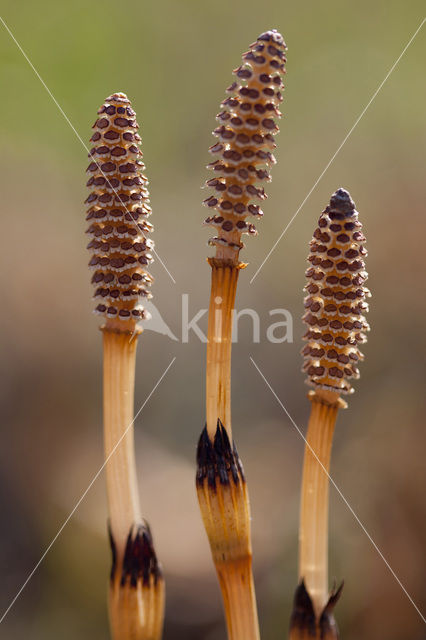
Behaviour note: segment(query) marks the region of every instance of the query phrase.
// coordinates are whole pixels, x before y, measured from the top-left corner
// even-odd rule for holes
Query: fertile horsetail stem
[[[239,271],[246,266],[239,262],[239,253],[243,246],[241,234],[257,234],[255,227],[248,217],[261,218],[263,214],[255,200],[263,200],[267,197],[259,183],[270,180],[269,168],[276,161],[271,151],[275,148],[274,137],[278,130],[275,119],[281,115],[277,107],[282,99],[281,91],[286,47],[281,35],[276,30],[263,33],[243,56],[242,65],[234,71],[235,80],[228,89],[229,97],[224,100],[217,118],[220,124],[214,133],[220,140],[209,149],[217,158],[208,166],[217,174],[205,184],[214,191],[203,203],[216,212],[204,221],[216,229],[217,235],[210,239],[209,244],[216,247],[215,257],[208,259],[212,272],[208,330],[206,374],[206,426],[199,440],[197,460],[197,490],[200,507],[222,591],[229,640],[258,640],[259,632],[252,569],[252,556],[250,530],[250,509],[246,482],[241,463],[232,438],[230,385],[231,381],[231,351],[232,319]]]
[[[91,237],[88,247],[92,254],[89,266],[93,271],[92,282],[94,286],[95,312],[106,319],[103,327],[104,431],[110,538],[113,557],[109,598],[111,626],[114,640],[160,640],[164,603],[164,585],[155,555],[149,530],[141,522],[133,440],[135,361],[138,336],[142,330],[137,322],[148,317],[142,301],[149,298],[152,279],[146,268],[152,260],[150,252],[154,244],[145,236],[153,229],[147,219],[151,212],[142,156],[135,114],[127,97],[121,92],[110,96],[100,108],[91,140],[90,163],[88,168],[90,193],[86,201],[89,226],[87,232]]]
[[[341,592],[341,588],[329,594],[328,575],[328,502],[330,461],[334,429],[339,408],[347,407],[340,395],[354,392],[349,381],[360,376],[356,365],[363,357],[358,346],[366,341],[365,333],[369,328],[364,316],[369,307],[364,299],[370,295],[364,284],[367,277],[364,261],[366,255],[365,242],[355,205],[347,191],[340,189],[332,196],[329,204],[321,215],[310,246],[309,267],[306,273],[307,278],[304,321],[308,328],[304,338],[307,342],[302,352],[304,356],[304,371],[308,374],[307,383],[315,388],[309,393],[311,412],[308,428],[303,472],[299,540],[299,573],[300,583],[296,592],[289,637],[294,640],[311,637],[333,639],[337,638],[337,630],[332,614],[333,608]]]

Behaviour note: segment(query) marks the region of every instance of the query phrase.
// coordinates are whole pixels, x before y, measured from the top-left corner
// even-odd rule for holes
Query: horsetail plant
[[[360,377],[356,364],[363,359],[358,346],[366,341],[365,333],[369,328],[363,314],[369,309],[364,299],[370,295],[364,284],[367,278],[364,260],[366,255],[365,242],[355,205],[347,191],[338,189],[321,215],[310,246],[309,267],[306,273],[307,278],[304,321],[308,328],[304,338],[308,342],[302,351],[305,360],[303,369],[308,374],[307,383],[315,388],[309,394],[311,409],[304,456],[299,535],[299,585],[296,591],[290,626],[290,640],[304,640],[310,638],[334,640],[339,636],[333,616],[333,610],[342,590],[343,584],[329,594],[328,579],[328,513],[329,471],[333,436],[338,410],[347,406],[340,395],[354,392],[349,380]]]
[[[151,212],[142,156],[135,113],[125,93],[116,93],[107,98],[99,110],[91,141],[88,187],[91,193],[86,201],[89,226],[87,233],[92,237],[88,247],[92,254],[89,265],[93,271],[94,298],[98,302],[94,312],[105,318],[103,326],[104,439],[109,517],[109,531],[112,554],[112,566],[109,591],[109,611],[113,640],[160,640],[162,633],[164,606],[164,583],[153,545],[149,527],[141,518],[136,472],[133,423],[134,401],[135,361],[138,338],[142,330],[138,322],[149,317],[140,301],[150,298],[152,278],[146,269],[152,259],[153,242],[145,237],[153,228],[147,219]]]
[[[256,235],[256,227],[245,219],[249,216],[261,219],[263,212],[253,199],[266,199],[265,191],[257,183],[270,180],[269,166],[276,162],[271,150],[275,149],[274,136],[279,130],[274,118],[281,116],[278,106],[281,101],[282,75],[284,71],[286,45],[281,35],[275,30],[262,33],[243,56],[243,64],[234,71],[236,79],[227,90],[230,95],[222,103],[223,110],[217,116],[220,126],[213,132],[220,140],[209,149],[218,158],[208,166],[218,175],[205,183],[216,192],[205,200],[204,204],[216,212],[204,222],[217,228],[217,235],[209,240],[209,245],[216,247],[216,256],[208,259],[212,271],[208,326],[206,374],[206,424],[199,441],[197,453],[197,492],[202,516],[208,537],[222,592],[229,640],[256,640],[260,637],[252,571],[252,554],[250,528],[250,509],[246,482],[242,466],[232,438],[230,386],[231,378],[231,349],[232,317],[239,273],[246,265],[239,261],[239,253],[243,246],[241,239],[242,234]]]

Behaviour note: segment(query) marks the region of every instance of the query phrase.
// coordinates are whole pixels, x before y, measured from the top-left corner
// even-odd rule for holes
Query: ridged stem
[[[258,626],[258,619],[254,585],[253,579],[251,554],[244,557],[223,563],[217,562],[216,567],[223,598],[229,638],[243,640],[256,640],[260,638]]]
[[[103,328],[103,344],[104,358],[103,362],[104,384],[104,444],[106,464],[106,478],[111,532],[115,542],[117,554],[117,564],[121,565],[128,535],[134,523],[141,521],[134,449],[134,430],[133,426],[134,410],[135,363],[138,338],[127,333],[122,333]]]
[[[300,518],[299,541],[299,579],[303,580],[313,604],[316,616],[320,616],[329,598],[328,577],[328,542],[329,472],[333,435],[339,406],[338,402],[329,403],[315,393],[311,393],[311,412],[308,427],[304,458]]]
[[[218,418],[228,431],[229,438],[232,439],[231,416],[231,361],[233,313],[239,272],[245,265],[234,265],[226,261],[209,258],[209,263],[212,269],[211,280],[211,292],[209,308],[206,371],[206,408],[207,430],[212,439],[216,431]]]
[[[117,587],[111,586],[109,600],[112,634],[114,639],[127,640],[160,640],[162,636],[163,624],[163,617],[165,598],[164,581],[162,580],[156,585],[151,584],[146,587],[139,583],[136,587]]]

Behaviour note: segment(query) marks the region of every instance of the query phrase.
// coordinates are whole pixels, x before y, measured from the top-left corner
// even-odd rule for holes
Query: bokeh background
[[[157,249],[176,281],[175,285],[157,260],[153,267],[155,303],[174,334],[181,336],[181,296],[188,293],[190,317],[208,304],[209,269],[206,263],[208,230],[203,228],[202,186],[215,115],[243,51],[264,30],[276,26],[284,35],[289,49],[283,114],[273,178],[258,239],[249,240],[241,257],[251,263],[240,279],[237,307],[256,309],[261,319],[261,342],[254,345],[249,318],[242,320],[233,355],[233,422],[236,441],[246,469],[252,501],[255,572],[263,640],[285,638],[297,574],[297,529],[303,441],[249,360],[252,356],[301,430],[305,429],[309,408],[300,367],[302,292],[308,244],[320,212],[338,186],[348,187],[356,202],[368,241],[372,327],[360,378],[348,409],[339,416],[331,475],[418,606],[424,611],[425,522],[424,331],[425,176],[426,26],[422,29],[302,209],[252,285],[249,281],[419,24],[425,11],[422,1],[330,2],[164,0],[156,2],[25,1],[2,4],[2,16],[83,140],[88,142],[98,106],[113,91],[126,91],[137,111],[150,184]],[[86,151],[5,29],[0,24],[2,271],[0,506],[0,616],[8,606],[102,464],[101,340],[92,308],[84,218]],[[173,356],[175,362],[135,423],[142,507],[152,526],[167,582],[166,640],[225,638],[219,592],[194,492],[195,446],[204,422],[204,346],[193,333],[187,344],[147,330],[139,341],[136,409],[142,404]],[[110,560],[105,530],[106,512],[104,477],[99,476],[0,626],[0,637],[39,640],[104,639],[109,637],[105,596]],[[426,638],[421,618],[335,490],[330,491],[330,575],[347,582],[336,616],[345,640],[418,640]],[[270,309],[289,309],[294,320],[294,342],[275,345],[266,340]]]

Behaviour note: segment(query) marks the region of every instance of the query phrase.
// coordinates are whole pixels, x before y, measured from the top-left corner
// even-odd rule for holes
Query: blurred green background
[[[318,217],[334,189],[344,185],[355,199],[367,238],[372,330],[356,391],[338,421],[332,466],[333,478],[418,606],[424,610],[425,539],[424,320],[425,171],[426,27],[422,29],[252,285],[249,281],[423,18],[423,1],[323,2],[165,0],[158,2],[22,2],[2,4],[1,14],[86,144],[100,103],[113,91],[126,91],[137,111],[150,185],[157,250],[176,280],[175,285],[157,260],[153,266],[155,303],[175,335],[181,334],[181,294],[189,294],[190,317],[208,304],[209,272],[201,199],[216,113],[242,53],[260,32],[273,26],[283,33],[289,49],[283,114],[273,178],[258,239],[248,241],[241,258],[251,263],[240,279],[237,307],[257,309],[262,321],[260,344],[253,344],[249,318],[243,320],[233,355],[233,431],[246,470],[252,502],[255,572],[263,640],[285,638],[297,574],[297,532],[303,441],[248,359],[251,354],[298,425],[305,430],[309,408],[300,367],[302,292],[308,245]],[[2,25],[0,25],[2,260],[2,442],[0,450],[0,616],[8,605],[102,464],[101,340],[92,308],[84,218],[86,151]],[[177,360],[136,421],[136,444],[143,511],[151,523],[167,582],[166,640],[225,638],[219,592],[194,492],[195,446],[204,422],[204,346],[193,333],[187,345],[147,330],[140,339],[135,408],[141,405],[174,355]],[[106,587],[110,561],[105,531],[106,507],[104,480],[101,475],[93,486],[0,626],[0,637],[33,640],[107,639]],[[330,576],[347,581],[336,614],[343,639],[425,639],[422,620],[338,494],[331,489],[330,538]],[[270,309],[287,308],[294,318],[294,343],[273,345],[264,338]]]

